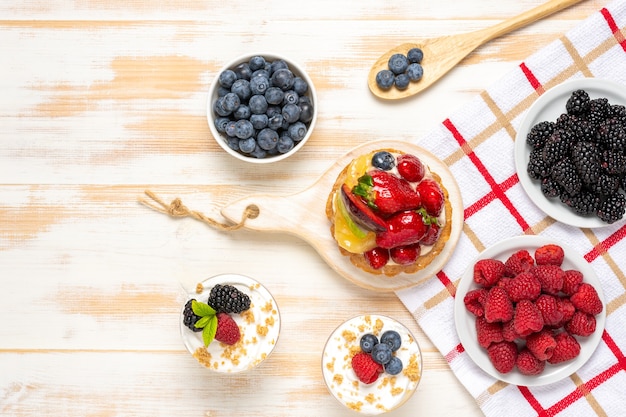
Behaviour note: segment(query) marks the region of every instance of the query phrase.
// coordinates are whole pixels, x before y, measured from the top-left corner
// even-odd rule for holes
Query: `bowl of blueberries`
[[[314,85],[307,73],[296,63],[278,55],[266,53],[242,55],[223,66],[210,88],[207,105],[207,117],[210,130],[217,143],[229,154],[240,160],[255,163],[269,163],[282,160],[292,155],[306,143],[312,133],[317,117],[317,99]]]

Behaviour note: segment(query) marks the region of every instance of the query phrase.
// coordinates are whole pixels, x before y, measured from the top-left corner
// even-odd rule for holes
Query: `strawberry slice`
[[[368,205],[375,211],[384,217],[405,210],[415,209],[419,207],[421,203],[420,195],[412,188],[409,182],[388,172],[380,170],[373,170],[358,179],[358,183],[351,192],[365,199]]]
[[[340,196],[348,213],[355,222],[364,227],[375,232],[381,232],[387,229],[386,221],[381,218],[366,204],[362,198],[352,193],[348,185],[344,183],[341,188]]]
[[[377,234],[376,241],[377,245],[383,248],[391,249],[395,247],[411,245],[419,242],[426,234],[430,224],[434,220],[422,209],[417,210],[406,210],[398,213],[390,217],[387,221],[387,231],[383,232]]]

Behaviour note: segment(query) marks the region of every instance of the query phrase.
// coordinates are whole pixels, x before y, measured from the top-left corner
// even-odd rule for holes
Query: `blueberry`
[[[234,71],[237,76],[238,80],[239,79],[249,80],[253,71],[250,68],[248,63],[245,62],[240,64],[235,67]]]
[[[270,73],[272,74],[276,71],[280,69],[288,69],[288,65],[287,64],[284,60],[280,59],[271,62],[270,69]]]
[[[253,136],[254,130],[252,123],[248,120],[242,119],[235,122],[235,134],[237,138],[242,139],[247,139]]]
[[[392,87],[394,82],[395,77],[392,71],[388,70],[382,70],[377,73],[376,78],[376,82],[379,87],[383,89],[388,89]]]
[[[285,68],[281,68],[273,72],[271,79],[272,84],[277,87],[282,89],[284,91],[288,90],[293,87],[294,79],[295,78],[293,74],[289,69]]]
[[[226,136],[226,142],[229,147],[235,151],[240,151],[239,144],[240,139],[233,137],[228,136],[227,138]]]
[[[233,70],[228,69],[219,74],[218,81],[221,86],[225,88],[230,89],[237,78],[237,76]]]
[[[242,79],[237,79],[233,84],[231,88],[231,92],[237,94],[242,102],[248,101],[252,94],[250,87],[249,81]]]
[[[259,159],[265,158],[268,154],[268,152],[259,147],[258,144],[257,144],[255,148],[250,154],[250,155]]]
[[[360,346],[362,351],[366,353],[371,353],[374,346],[378,344],[379,342],[376,336],[370,333],[363,335],[360,340]]]
[[[239,148],[243,153],[247,153],[247,154],[251,153],[255,150],[256,144],[256,140],[252,137],[250,137],[246,139],[240,139],[238,143]]]
[[[251,96],[248,104],[250,108],[251,113],[256,114],[263,114],[267,111],[268,104],[264,96],[264,95],[258,94]]]
[[[252,114],[249,119],[252,124],[253,128],[257,130],[260,130],[266,127],[267,127],[269,118],[266,114]]]
[[[390,346],[385,343],[377,343],[372,349],[371,355],[374,361],[382,365],[388,364],[393,355]]]
[[[252,71],[253,71],[266,68],[265,67],[266,62],[265,59],[261,56],[255,56],[251,58],[250,59],[248,63],[249,67]]]
[[[408,66],[406,73],[407,75],[411,81],[418,81],[422,78],[423,74],[423,67],[418,63],[413,63]]]
[[[268,79],[270,78],[270,72],[264,69],[259,69],[255,71],[254,71],[251,76],[251,80],[256,77],[258,76],[262,76]]]
[[[230,120],[228,117],[219,117],[215,119],[214,124],[214,125],[218,132],[220,132],[224,133],[226,128],[226,126]]]
[[[283,122],[283,118],[281,114],[275,114],[269,118],[267,127],[273,130],[277,130],[282,127]]]
[[[270,79],[262,75],[251,78],[250,83],[250,87],[252,94],[256,94],[263,95],[270,86]]]
[[[218,97],[223,97],[227,94],[231,92],[230,88],[226,88],[222,86],[219,86],[217,90],[217,93]]]
[[[387,151],[379,151],[374,154],[372,158],[372,165],[375,167],[385,171],[388,171],[395,167],[396,163],[395,157],[391,153]]]
[[[300,108],[295,104],[286,104],[282,109],[281,113],[285,121],[289,123],[293,123],[299,120],[300,114]]]
[[[268,108],[266,112],[266,115],[269,117],[267,118],[271,118],[276,115],[281,115],[282,117],[281,111],[282,113],[281,107],[272,105],[273,106],[268,106]]]
[[[303,139],[306,135],[307,131],[306,125],[303,123],[298,121],[292,124],[288,127],[288,135],[294,140],[292,141],[298,142]]]
[[[284,97],[284,93],[280,88],[272,86],[273,87],[269,87],[265,92],[265,96],[266,100],[269,104],[275,105],[278,105],[282,103]]]
[[[390,361],[386,364],[385,363],[384,368],[385,372],[391,375],[396,375],[400,373],[402,371],[403,367],[402,361],[397,357],[393,356]]]
[[[289,152],[295,145],[293,139],[288,135],[284,134],[280,136],[278,141],[276,145],[276,150],[277,148],[278,152],[283,154]]]
[[[223,117],[231,114],[231,112],[226,110],[224,107],[224,97],[220,97],[214,102],[213,109],[216,114]]]
[[[402,342],[399,333],[393,330],[390,330],[383,333],[379,342],[389,345],[392,351],[397,351],[400,347]]]
[[[251,112],[249,106],[245,105],[246,104],[241,104],[235,111],[232,115],[235,120],[245,119],[249,119]]]
[[[265,128],[260,131],[257,135],[257,142],[260,148],[267,151],[268,150],[275,148],[278,141],[279,137],[278,133],[276,131],[269,128]]]
[[[410,64],[411,63],[421,63],[421,62],[423,58],[423,51],[419,48],[411,48],[407,53],[407,58]]]
[[[389,70],[391,70],[395,75],[401,74],[405,72],[409,64],[408,59],[404,54],[398,54],[394,54],[389,58],[388,63]]]
[[[234,121],[229,121],[226,126],[225,129],[225,133],[230,137],[236,137],[236,132],[235,128],[236,122]]]
[[[295,77],[294,80],[293,88],[295,92],[299,95],[304,95],[308,90],[308,84],[305,80],[300,77]]]
[[[236,94],[231,92],[227,94],[223,97],[222,106],[226,111],[231,112],[235,111],[239,106],[241,103],[240,98]]]
[[[289,90],[284,93],[283,101],[282,103],[283,105],[288,104],[298,104],[299,99],[299,95],[293,90]]]
[[[304,102],[297,104],[300,109],[300,116],[299,120],[304,123],[309,123],[313,118],[313,106],[309,103]]]
[[[404,73],[396,75],[394,82],[397,89],[403,90],[407,88],[410,82],[409,76],[405,73]]]

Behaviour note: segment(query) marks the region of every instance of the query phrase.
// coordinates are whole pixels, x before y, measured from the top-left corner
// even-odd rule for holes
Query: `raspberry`
[[[250,299],[248,295],[243,293],[234,286],[226,284],[227,285],[216,284],[211,290],[207,303],[218,312],[233,313],[240,313],[250,308]]]
[[[383,366],[375,362],[370,354],[363,352],[359,352],[352,357],[351,365],[358,379],[365,384],[370,384],[374,382],[378,379],[379,374],[383,372]]]
[[[580,285],[583,281],[583,275],[580,271],[574,270],[564,270],[562,292],[570,296],[578,291]]]
[[[484,316],[484,304],[488,291],[483,288],[480,288],[469,291],[464,298],[464,303],[468,311],[470,311],[474,316],[479,317]]]
[[[560,266],[554,265],[539,265],[533,269],[533,273],[537,278],[541,284],[542,291],[548,294],[557,295],[561,290],[563,286],[563,275],[564,273]]]
[[[379,247],[376,247],[364,253],[365,258],[370,266],[374,269],[379,269],[385,266],[388,262],[390,258],[390,254],[388,249],[384,249]]]
[[[520,351],[517,357],[516,365],[519,371],[524,375],[537,375],[541,373],[545,368],[545,363],[547,362],[538,359],[526,348]]]
[[[565,324],[565,328],[570,334],[575,335],[586,337],[594,333],[596,328],[596,321],[595,316],[581,311],[576,311],[573,316],[571,320]]]
[[[503,262],[495,259],[483,259],[476,262],[473,275],[474,282],[484,287],[490,287],[496,284],[503,275],[504,274],[505,266]]]
[[[556,341],[551,331],[546,329],[542,330],[542,331],[529,335],[526,340],[526,346],[530,351],[538,360],[543,361],[548,359],[552,356],[554,348],[556,347]]]
[[[533,301],[541,294],[541,284],[535,275],[530,272],[522,272],[515,277],[508,281],[505,287],[512,302],[518,302],[523,299],[527,299]]]
[[[503,341],[502,324],[500,323],[488,323],[484,317],[478,317],[475,322],[477,334],[477,338],[480,346],[484,348],[488,348],[492,343],[500,342]]]
[[[603,309],[602,303],[595,288],[591,285],[587,283],[582,283],[579,287],[578,291],[569,298],[576,309],[593,315],[599,314]]]
[[[503,340],[506,341],[514,341],[519,338],[519,336],[515,330],[514,325],[514,320],[510,320],[509,322],[503,323],[502,328],[502,332]]]
[[[514,317],[514,328],[516,333],[522,337],[528,336],[529,334],[540,331],[544,325],[543,318],[540,311],[537,308],[534,303],[528,300],[521,300],[516,306]]]
[[[498,372],[505,373],[512,371],[515,366],[517,358],[517,345],[513,342],[502,341],[490,345],[487,351],[489,357],[492,363]]]
[[[556,345],[550,358],[548,362],[552,364],[556,364],[564,362],[573,359],[579,355],[581,347],[577,340],[572,336],[568,333],[564,331],[565,332],[558,333],[555,337]]]
[[[489,290],[484,303],[484,317],[489,322],[509,322],[513,317],[513,305],[505,289],[497,286]]]
[[[554,265],[561,266],[564,259],[564,252],[561,246],[554,244],[548,244],[536,249],[534,254],[537,265]]]
[[[511,255],[505,262],[505,275],[513,277],[523,272],[529,271],[534,265],[535,261],[527,250],[519,250]]]
[[[561,325],[571,320],[575,311],[575,307],[569,299],[570,298],[560,297],[556,300],[558,301],[558,310],[563,314]]]
[[[551,326],[558,326],[562,322],[563,316],[563,312],[560,312],[558,302],[556,297],[548,294],[542,294],[536,299],[535,304],[539,311],[540,311],[544,321],[544,325]]]
[[[217,328],[216,333],[214,339],[229,345],[233,345],[239,341],[240,337],[240,330],[237,324],[231,316],[223,312],[219,312],[221,313],[217,313]]]

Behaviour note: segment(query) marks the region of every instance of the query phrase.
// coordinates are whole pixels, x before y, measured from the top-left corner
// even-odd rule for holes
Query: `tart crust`
[[[372,268],[367,261],[362,253],[352,253],[347,251],[338,245],[338,248],[341,254],[348,257],[353,265],[371,274],[392,277],[402,273],[411,274],[420,271],[426,267],[440,254],[449,238],[451,233],[452,206],[449,200],[449,195],[448,191],[441,182],[441,178],[435,173],[431,171],[430,173],[435,181],[438,183],[444,195],[444,202],[445,224],[436,243],[433,245],[431,250],[426,254],[418,257],[415,263],[407,265],[402,265],[390,263],[379,269]],[[349,163],[341,172],[338,176],[329,195],[327,200],[325,213],[331,223],[330,230],[331,236],[334,236],[334,213],[333,202],[335,195],[346,180],[347,176],[347,171],[350,165]],[[404,154],[405,152],[393,149],[381,149],[374,152],[385,151],[398,154]]]

